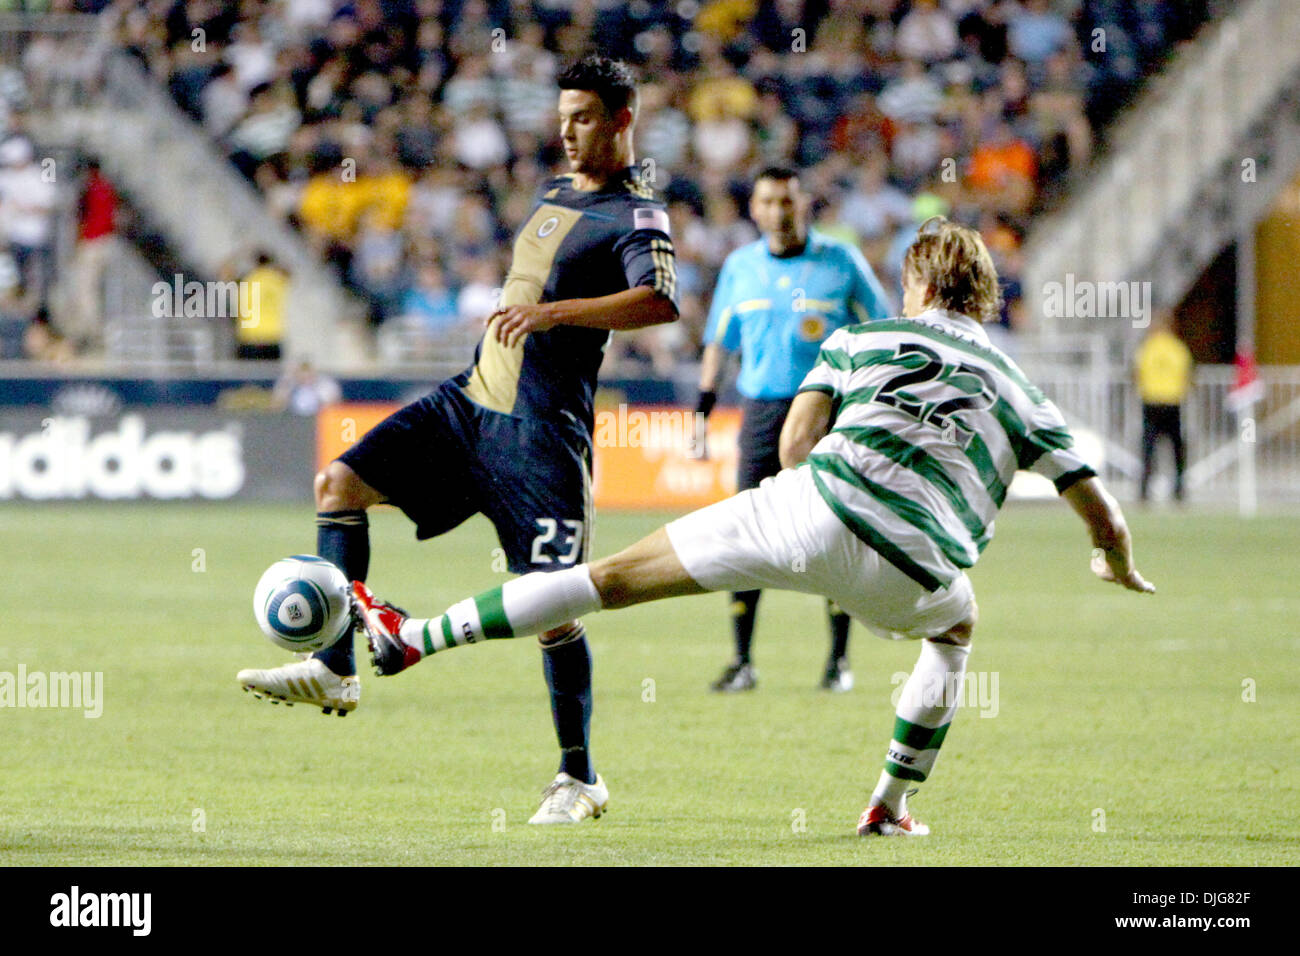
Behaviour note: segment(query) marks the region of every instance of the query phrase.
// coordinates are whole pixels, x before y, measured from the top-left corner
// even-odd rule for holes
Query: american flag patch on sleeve
[[[654,229],[670,235],[669,219],[667,213],[663,210],[648,208],[634,208],[633,216],[634,222],[634,229],[638,230],[645,229]]]

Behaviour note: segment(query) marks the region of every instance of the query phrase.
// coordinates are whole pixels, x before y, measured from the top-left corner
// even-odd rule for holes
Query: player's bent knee
[[[972,609],[971,614],[964,620],[940,635],[927,639],[932,642],[962,646],[970,645],[977,618],[976,612]]]
[[[339,461],[333,461],[316,475],[314,486],[317,507],[319,511],[363,510],[380,501],[378,493],[363,482],[359,476],[348,466]]]
[[[602,610],[621,609],[663,596],[668,596],[670,592],[662,592],[662,582],[656,574],[654,569],[630,549],[592,564],[589,569],[592,582],[600,598]]]
[[[614,560],[608,558],[588,566],[592,582],[600,597],[602,609],[610,610],[625,607],[634,602],[629,599],[632,588],[631,583],[623,568]]]
[[[575,620],[567,622],[538,635],[538,641],[544,647],[549,647],[561,644],[581,636],[583,632],[580,622]]]
[[[664,528],[661,528],[620,552],[589,565],[591,580],[599,595],[602,609],[617,609],[664,598],[705,593],[705,589],[690,577],[677,555]]]

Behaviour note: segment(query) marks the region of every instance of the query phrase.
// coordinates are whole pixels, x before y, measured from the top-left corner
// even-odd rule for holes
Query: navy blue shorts
[[[427,395],[393,413],[338,459],[414,521],[418,540],[442,534],[482,512],[494,525],[512,574],[562,569],[586,560],[591,520],[590,480],[591,441],[582,425],[566,418],[551,420],[517,417],[487,410],[469,400],[455,383],[447,381]]]
[[[752,399],[742,396],[742,424],[738,443],[739,449],[737,480],[737,491],[743,491],[757,487],[764,478],[777,474],[781,469],[778,439],[794,398],[766,400]]]

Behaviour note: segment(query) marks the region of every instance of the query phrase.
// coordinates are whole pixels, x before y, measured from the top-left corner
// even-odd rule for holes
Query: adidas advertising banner
[[[0,500],[224,500],[235,499],[310,500],[315,452],[315,419],[287,414],[258,414],[223,412],[207,409],[153,407],[141,409],[127,408],[110,415],[67,414],[0,408]]]

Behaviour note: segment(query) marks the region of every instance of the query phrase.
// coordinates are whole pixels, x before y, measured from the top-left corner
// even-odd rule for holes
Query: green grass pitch
[[[287,660],[261,637],[251,617],[251,591],[262,569],[277,557],[314,549],[311,506],[7,506],[0,510],[0,554],[5,555],[0,672],[101,671],[104,713],[97,720],[69,710],[0,708],[0,865],[557,864],[934,864],[1239,865],[1296,863],[1300,821],[1296,664],[1300,635],[1294,552],[1300,517],[1279,514],[1244,522],[1229,514],[1131,511],[1139,566],[1160,590],[1146,599],[1093,580],[1083,528],[1064,506],[1012,504],[1003,514],[996,540],[972,575],[983,612],[969,668],[997,698],[960,709],[933,775],[910,805],[935,831],[929,840],[859,840],[853,826],[878,773],[890,730],[895,676],[912,668],[917,647],[880,641],[855,625],[851,654],[858,688],[838,697],[814,690],[827,644],[820,602],[811,596],[770,593],[763,599],[755,648],[761,686],[756,693],[720,698],[705,689],[729,656],[729,632],[722,595],[687,598],[588,618],[595,661],[594,759],[612,789],[606,816],[569,829],[525,825],[558,760],[538,653],[533,638],[452,650],[395,679],[376,679],[364,668],[361,708],[345,719],[257,701],[236,687],[235,670]],[[425,614],[499,582],[491,529],[481,518],[436,541],[418,544],[401,514],[380,511],[372,517],[372,583],[381,595]],[[598,518],[595,553],[605,555],[653,529],[667,516],[608,514]]]

